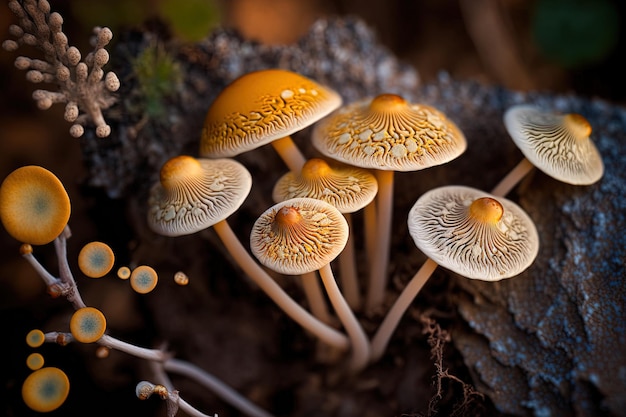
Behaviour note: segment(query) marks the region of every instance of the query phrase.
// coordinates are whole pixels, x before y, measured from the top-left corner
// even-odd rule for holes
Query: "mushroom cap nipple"
[[[502,218],[503,212],[503,205],[497,200],[490,197],[480,197],[472,202],[469,207],[469,217],[483,223],[490,224],[496,224]]]
[[[380,94],[372,99],[369,106],[370,110],[374,112],[391,112],[406,108],[409,104],[404,98],[398,95],[394,94]]]
[[[301,171],[301,175],[304,179],[309,180],[316,180],[322,177],[329,175],[332,171],[332,169],[328,163],[322,159],[318,158],[312,158],[306,161]]]
[[[202,173],[202,167],[199,161],[195,158],[185,155],[179,155],[168,160],[162,167],[160,171],[160,181],[164,188],[168,189],[177,186],[194,177],[199,177]]]

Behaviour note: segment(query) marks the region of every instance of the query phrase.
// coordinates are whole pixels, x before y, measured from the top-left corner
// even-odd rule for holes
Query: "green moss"
[[[139,84],[139,93],[143,101],[144,113],[150,118],[160,117],[164,115],[167,107],[167,102],[178,90],[182,82],[182,72],[179,64],[170,53],[167,52],[163,46],[158,44],[145,48],[132,62],[132,68]]]

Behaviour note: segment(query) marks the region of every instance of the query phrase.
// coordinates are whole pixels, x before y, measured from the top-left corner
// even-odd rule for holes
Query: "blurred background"
[[[89,37],[94,26],[108,26],[117,34],[150,19],[161,19],[170,26],[174,35],[187,42],[197,41],[218,26],[234,27],[245,37],[269,44],[285,44],[296,42],[316,19],[325,15],[356,15],[365,20],[378,34],[380,40],[403,61],[417,68],[422,83],[432,82],[442,70],[456,79],[468,79],[518,90],[543,90],[567,94],[572,93],[622,104],[626,103],[626,68],[623,57],[626,52],[625,26],[626,2],[615,0],[233,0],[126,0],[90,1],[50,0],[52,8],[64,16],[64,29],[71,43],[83,51],[89,50]],[[65,184],[71,197],[80,195],[81,168],[79,142],[68,135],[69,125],[63,121],[63,105],[57,105],[46,111],[39,110],[31,98],[35,86],[25,81],[24,73],[14,68],[13,62],[17,55],[40,57],[37,53],[21,47],[17,52],[0,51],[0,179],[21,165],[38,164],[52,170]],[[28,329],[49,324],[50,311],[66,307],[44,295],[45,288],[33,271],[17,254],[18,243],[0,229],[0,324],[5,331],[4,344],[15,356],[15,363],[2,368],[4,386],[0,388],[0,404],[15,404],[9,415],[20,409],[19,386],[26,374],[21,342]],[[73,198],[72,224],[80,225],[77,238],[70,241],[70,255],[74,259],[81,245],[99,236],[90,218],[95,209],[88,198]],[[0,8],[0,39],[8,38],[8,27],[15,19],[4,3]],[[139,319],[134,321],[123,314],[116,319],[119,326],[136,329],[144,325]],[[56,359],[60,367],[73,359],[61,352]],[[53,258],[47,248],[41,248],[43,259]],[[76,389],[89,390],[89,378],[79,378],[87,384]],[[49,347],[48,354],[53,355],[60,351],[56,347]],[[115,295],[121,297],[128,291],[124,290]]]

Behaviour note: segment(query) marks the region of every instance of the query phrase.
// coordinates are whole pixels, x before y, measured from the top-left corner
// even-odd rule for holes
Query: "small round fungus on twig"
[[[15,170],[5,178],[0,187],[0,220],[9,234],[21,242],[37,245],[43,245],[51,242],[60,235],[69,220],[71,208],[69,197],[60,180],[51,172],[39,166],[25,166]]]
[[[117,271],[117,277],[123,280],[129,279],[131,275],[131,269],[125,266],[121,266]]]
[[[27,377],[22,386],[22,397],[27,406],[33,410],[39,412],[49,412],[54,410],[61,406],[65,401],[69,393],[70,384],[67,376],[61,369],[54,367],[46,367],[33,372]]]
[[[132,289],[136,292],[141,294],[145,294],[151,292],[156,286],[158,282],[158,275],[155,270],[151,266],[143,265],[139,266],[132,271],[130,278],[130,284]]]
[[[588,185],[597,182],[603,175],[604,167],[600,153],[590,138],[592,128],[588,121],[582,116],[574,113],[564,114],[542,110],[530,105],[517,105],[508,109],[504,116],[504,123],[507,130],[514,142],[524,155],[535,167],[554,178],[565,183],[577,185]]]
[[[160,173],[160,182],[152,187],[149,200],[148,224],[155,232],[167,236],[180,236],[194,233],[207,228],[228,217],[238,209],[249,193],[252,183],[251,175],[239,162],[229,159],[198,159],[188,156],[177,156],[167,161],[163,166]]]
[[[289,275],[299,275],[318,270],[336,258],[346,245],[349,232],[347,222],[338,209],[326,202],[310,198],[294,198],[277,204],[266,211],[258,218],[252,229],[250,240],[251,251],[263,265],[277,272]]]
[[[115,258],[113,251],[108,245],[102,242],[93,241],[87,244],[80,250],[78,257],[78,266],[82,273],[91,278],[101,278],[110,272],[114,264]]]
[[[495,281],[515,276],[519,274],[531,265],[538,253],[539,241],[537,231],[531,219],[518,205],[504,198],[497,198],[485,192],[464,186],[447,186],[430,190],[420,197],[410,211],[408,218],[409,231],[419,249],[438,264],[465,277],[488,281]]]
[[[184,272],[180,271],[179,271],[174,274],[174,282],[180,286],[184,286],[188,285],[189,281],[189,277]]]
[[[34,330],[29,331],[26,336],[26,342],[28,346],[35,348],[41,346],[45,341],[45,336],[43,332],[41,330],[37,329],[32,329]]]
[[[27,358],[26,363],[28,368],[34,371],[39,369],[43,367],[45,361],[42,355],[38,353],[31,353]]]
[[[78,341],[84,343],[92,343],[97,341],[103,336],[106,329],[106,319],[103,313],[99,310],[93,307],[84,307],[75,311],[70,321],[70,330],[73,337]]]

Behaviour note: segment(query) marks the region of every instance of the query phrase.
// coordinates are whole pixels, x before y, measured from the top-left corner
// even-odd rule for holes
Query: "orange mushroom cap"
[[[465,151],[466,147],[465,137],[458,127],[441,112],[434,108],[423,104],[411,104],[400,96],[392,94],[383,94],[376,97],[364,99],[342,107],[316,125],[313,130],[312,139],[313,145],[324,155],[354,166],[383,170],[404,171],[414,171],[445,163],[457,157]]]
[[[266,69],[245,74],[234,81],[222,91],[211,105],[205,118],[200,147],[200,155],[204,157],[230,157],[290,135],[318,121],[341,105],[341,97],[334,91],[308,78],[290,71],[279,69]]]
[[[91,278],[99,278],[105,276],[112,268],[114,264],[115,258],[113,251],[106,243],[94,241],[87,244],[80,250],[78,257],[78,266],[82,273]]]
[[[62,183],[53,173],[39,166],[25,166],[17,169],[7,176],[0,187],[0,219],[9,234],[21,242],[37,245],[43,245],[51,242],[60,235],[69,220],[71,208],[69,197]]]
[[[156,271],[151,267],[146,265],[141,265],[134,269],[133,270],[130,277],[130,284],[132,289],[136,292],[141,294],[145,294],[151,292],[156,286],[158,282],[158,275]]]
[[[103,336],[106,329],[106,319],[103,313],[99,310],[93,307],[84,307],[75,311],[70,321],[70,330],[75,340],[84,343],[91,343],[95,342]]]
[[[22,397],[27,406],[33,410],[39,412],[49,412],[54,410],[61,406],[65,401],[69,393],[70,384],[67,376],[61,369],[54,367],[46,367],[35,371],[27,377],[22,386]]]

